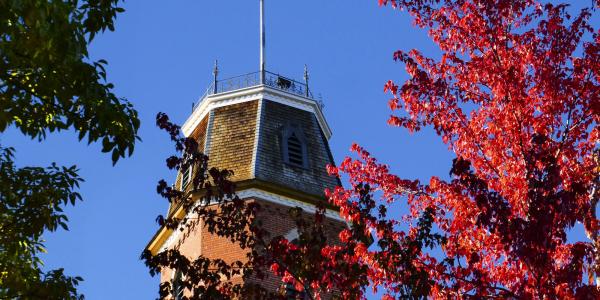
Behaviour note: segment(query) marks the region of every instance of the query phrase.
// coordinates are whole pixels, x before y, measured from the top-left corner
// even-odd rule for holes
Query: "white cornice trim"
[[[256,100],[261,99],[265,99],[314,113],[321,128],[327,140],[329,140],[332,134],[331,130],[324,117],[321,108],[315,100],[272,88],[268,86],[261,85],[259,86],[251,87],[223,93],[208,96],[201,100],[200,106],[196,107],[192,114],[182,126],[182,131],[185,136],[189,136],[204,117],[212,110],[216,108]]]
[[[277,194],[265,191],[260,189],[254,188],[247,189],[237,192],[238,197],[241,199],[251,198],[255,198],[259,199],[290,207],[299,207],[303,209],[303,211],[310,213],[315,213],[316,209],[315,205]],[[338,214],[340,213],[333,210],[326,209],[325,214],[326,217],[332,219],[342,222],[347,222]]]
[[[316,213],[316,208],[315,206],[302,201],[280,195],[255,188],[242,190],[236,193],[239,198],[244,200],[251,198],[270,202],[289,207],[300,207],[304,211],[310,213]],[[170,248],[178,240],[182,232],[183,224],[180,224],[178,228],[174,230],[160,247],[160,253]],[[337,211],[326,209],[325,214],[326,217],[341,222],[348,223],[339,214]],[[197,206],[202,205],[199,199],[184,217],[191,220],[193,212]]]

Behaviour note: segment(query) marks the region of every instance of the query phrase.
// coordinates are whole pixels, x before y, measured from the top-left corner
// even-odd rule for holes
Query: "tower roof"
[[[323,114],[324,105],[321,99],[316,99],[307,84],[271,72],[265,71],[263,80],[261,80],[261,72],[250,73],[221,80],[216,80],[216,74],[215,79],[193,107],[192,113],[185,122],[182,127],[182,131],[185,136],[189,136],[201,121],[212,109],[229,105],[267,98],[273,101],[313,113],[314,113],[321,129],[327,140],[331,137],[332,133],[330,128]]]

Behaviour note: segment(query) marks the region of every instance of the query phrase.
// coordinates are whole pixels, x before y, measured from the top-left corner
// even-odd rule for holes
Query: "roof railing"
[[[307,84],[271,72],[265,71],[263,84],[261,81],[260,72],[254,72],[242,75],[219,80],[214,80],[209,86],[196,104],[192,107],[194,111],[204,99],[209,96],[256,86],[264,85],[276,89],[315,100],[323,110],[324,105],[321,99],[315,99]]]

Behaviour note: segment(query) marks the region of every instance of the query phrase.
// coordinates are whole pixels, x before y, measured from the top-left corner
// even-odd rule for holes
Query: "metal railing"
[[[265,71],[264,78],[264,83],[261,83],[261,72],[255,72],[229,78],[220,80],[213,81],[199,100],[193,107],[194,111],[203,99],[211,95],[223,93],[256,86],[263,85],[280,90],[315,100],[323,110],[324,105],[321,99],[315,99],[307,84],[271,72]]]

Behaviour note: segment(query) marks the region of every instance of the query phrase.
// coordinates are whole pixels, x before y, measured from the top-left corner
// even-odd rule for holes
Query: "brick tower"
[[[298,233],[295,224],[287,212],[291,207],[301,207],[306,214],[315,213],[315,203],[325,201],[324,190],[341,184],[338,179],[327,174],[326,165],[334,162],[328,143],[331,132],[322,112],[323,104],[313,97],[308,85],[308,73],[305,68],[304,83],[265,71],[265,45],[264,0],[260,0],[260,71],[223,80],[218,80],[218,70],[215,63],[214,81],[194,107],[192,113],[182,127],[183,134],[198,141],[200,149],[210,157],[209,166],[235,171],[231,179],[236,185],[236,193],[240,199],[258,202],[262,208],[257,216],[272,236],[283,236],[292,241]],[[247,251],[223,238],[213,235],[201,224],[183,231],[169,229],[163,225],[145,248],[153,255],[169,249],[176,249],[192,261],[200,255],[213,259],[220,258],[229,263],[237,260],[245,261]],[[325,234],[334,240],[346,224],[335,210],[327,209],[324,222]],[[191,167],[180,171],[175,182],[175,188],[189,192],[188,184],[196,171]],[[178,270],[162,270],[161,283],[178,284]],[[173,203],[169,208],[168,217],[182,218],[189,215],[181,204]],[[280,279],[271,276],[269,280],[264,280],[259,283],[271,291],[282,291]],[[173,285],[174,294],[171,298],[177,299],[187,291]],[[192,202],[200,201],[201,196],[190,191],[189,196]],[[295,299],[303,297],[292,292],[289,298]],[[242,277],[231,279],[240,282]],[[291,292],[283,288],[284,293]]]
[[[327,174],[325,165],[334,163],[328,144],[331,131],[323,115],[320,101],[315,100],[308,88],[307,73],[304,83],[264,71],[218,81],[215,67],[215,80],[182,127],[183,135],[194,138],[209,157],[210,165],[223,169],[229,169],[235,172],[232,180],[236,182],[236,192],[240,198],[260,202],[262,209],[261,221],[273,236],[281,235],[291,238],[296,234],[295,225],[287,213],[290,207],[300,207],[307,213],[315,212],[315,202],[325,201],[324,190],[339,185],[338,179]],[[245,252],[235,245],[221,238],[209,234],[206,228],[199,227],[187,232],[173,231],[165,227],[159,229],[146,248],[153,254],[169,249],[176,248],[191,259],[201,255],[212,258],[219,258],[229,261],[245,259]],[[334,210],[327,210],[325,223],[326,229],[333,237],[346,225]],[[179,174],[175,183],[177,188],[185,190],[194,170],[185,170]],[[173,204],[169,209],[169,216],[183,217],[187,214],[180,205]],[[167,269],[161,276],[161,282],[173,282],[176,271]],[[280,290],[281,284],[278,279],[264,284],[271,290]]]

